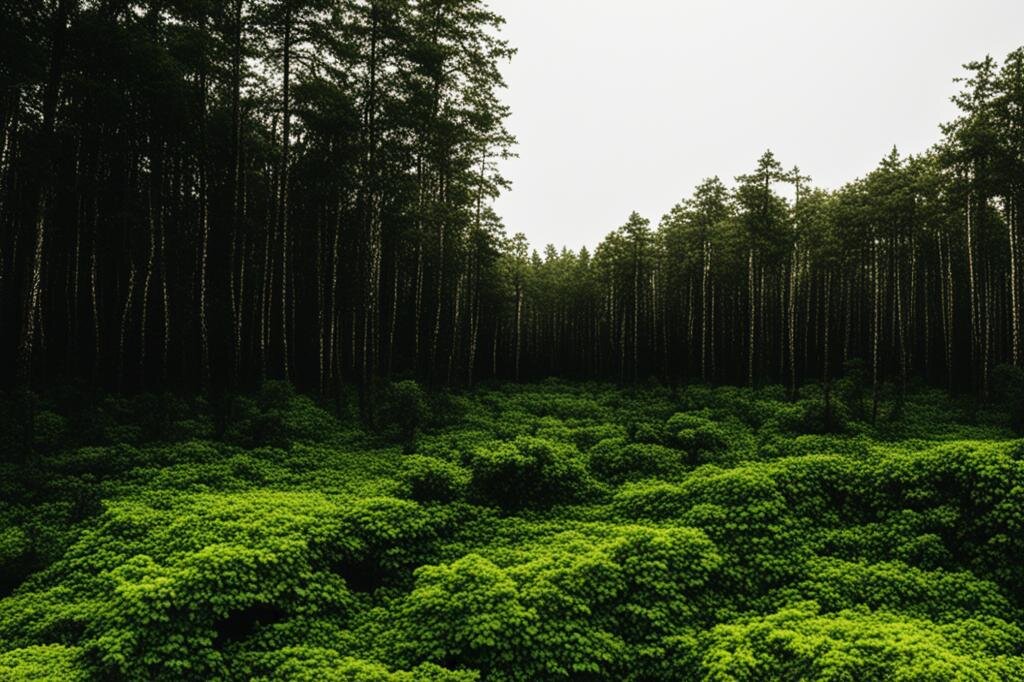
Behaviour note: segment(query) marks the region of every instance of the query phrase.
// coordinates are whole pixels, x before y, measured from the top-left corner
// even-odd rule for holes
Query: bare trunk
[[[975,367],[977,352],[980,345],[979,341],[980,337],[977,294],[976,293],[976,279],[974,257],[974,242],[972,232],[972,196],[970,193],[967,198],[966,221],[966,245],[967,251],[969,296],[971,333],[971,348],[972,368]]]
[[[142,291],[142,296],[140,312],[140,338],[139,359],[140,381],[144,386],[147,338],[147,325],[150,287],[155,267],[156,249],[156,230],[153,212],[153,180],[151,176],[147,200],[147,218],[149,237],[149,246]],[[155,220],[159,222],[162,218],[162,210]]]
[[[134,296],[135,284],[135,275],[136,271],[134,263],[129,263],[129,274],[126,297],[121,316],[118,350],[118,372],[117,382],[119,390],[124,388],[124,378],[125,348]]]
[[[521,340],[521,332],[523,293],[521,283],[517,282],[515,292],[516,292],[515,313],[515,346],[514,357],[515,379],[518,383],[520,379],[520,365],[521,349],[522,345]]]
[[[1010,271],[1010,279],[1009,283],[1011,316],[1012,339],[1011,346],[1011,361],[1014,366],[1020,366],[1020,339],[1021,333],[1018,275],[1018,237],[1017,233],[1018,225],[1017,206],[1013,199],[1008,199],[1008,216],[1007,221],[1008,229]]]
[[[797,396],[796,378],[795,325],[796,310],[797,270],[799,266],[797,249],[794,244],[791,256],[791,262],[789,283],[788,332],[789,367],[790,375],[790,397],[795,400]]]
[[[872,239],[872,267],[874,290],[874,299],[872,315],[872,423],[877,420],[879,393],[879,370],[878,365],[879,337],[881,322],[881,291],[877,239]]]
[[[204,74],[200,81],[201,97],[202,138],[198,172],[199,176],[200,207],[199,212],[200,251],[199,258],[199,319],[202,386],[209,388],[211,382],[210,369],[210,357],[208,331],[207,291],[208,283],[207,273],[209,240],[206,129],[206,79]]]
[[[280,370],[283,379],[287,381],[290,377],[288,326],[288,310],[289,306],[288,287],[289,236],[289,198],[291,113],[290,109],[291,103],[290,96],[292,21],[290,6],[286,10],[284,25],[283,52],[283,70],[282,154],[279,188],[280,196],[279,206],[280,216],[280,267],[281,271],[280,292]]]
[[[751,247],[748,256],[748,285],[749,307],[748,374],[748,386],[753,388],[754,382],[755,327],[756,312],[754,269],[754,253]]]

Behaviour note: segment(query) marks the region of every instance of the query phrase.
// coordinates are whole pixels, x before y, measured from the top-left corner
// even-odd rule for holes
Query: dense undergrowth
[[[87,397],[66,390],[38,400],[30,432],[16,425],[18,408],[4,410],[8,443],[0,479],[0,679],[451,680],[795,680],[1024,680],[1024,442],[1014,438],[1008,414],[917,388],[903,402],[888,396],[874,425],[869,403],[852,382],[836,386],[828,411],[818,387],[804,387],[799,401],[787,401],[782,389],[687,388],[626,391],[603,385],[551,383],[483,388],[464,395],[424,395],[412,384],[396,385],[386,396],[376,433],[363,432],[353,414],[340,417],[280,384],[215,405],[167,396]]]

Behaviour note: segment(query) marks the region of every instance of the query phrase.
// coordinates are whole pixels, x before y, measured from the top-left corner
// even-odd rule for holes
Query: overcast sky
[[[495,204],[510,233],[525,232],[535,248],[548,244],[592,247],[636,209],[654,224],[704,177],[717,174],[731,186],[734,176],[749,171],[766,147],[788,168],[796,164],[820,186],[833,188],[869,171],[894,144],[905,154],[924,151],[939,139],[938,125],[955,115],[950,100],[962,64],[990,53],[998,59],[1024,43],[1024,0],[524,0],[491,0],[490,6],[508,20],[503,33],[520,52],[503,68],[509,88],[504,95],[513,112],[507,126],[518,139],[518,157],[502,167],[514,187]]]

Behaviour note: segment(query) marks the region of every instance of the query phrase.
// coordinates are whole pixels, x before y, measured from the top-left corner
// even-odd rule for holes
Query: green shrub
[[[815,603],[809,602],[791,606],[774,614],[716,627],[701,638],[698,653],[700,664],[695,676],[704,679],[781,680],[883,680],[1024,679],[1024,661],[1016,654],[1024,633],[1016,626],[995,619],[973,620],[939,626],[928,621],[882,612],[852,610],[821,616]]]
[[[288,680],[296,682],[474,682],[480,678],[475,671],[452,671],[433,664],[425,664],[408,671],[389,671],[387,667],[378,663],[346,656],[332,649],[306,646],[297,646],[278,649],[262,657],[260,673],[250,678],[254,682],[272,682],[278,680]]]
[[[679,451],[661,445],[642,443],[627,443],[623,438],[602,440],[589,451],[589,466],[597,477],[610,482],[619,483],[624,481],[661,476],[670,476],[680,472],[683,462],[683,457]]]
[[[846,411],[856,419],[865,420],[870,416],[870,407],[867,403],[869,397],[870,378],[867,366],[863,360],[856,358],[848,361],[844,364],[842,375],[834,383],[835,394]]]
[[[407,457],[403,462],[399,478],[407,495],[413,499],[422,502],[448,502],[464,498],[468,490],[470,477],[468,472],[458,465],[432,457],[416,455]]]
[[[809,539],[801,531],[800,522],[790,514],[786,501],[770,474],[770,469],[750,466],[726,471],[704,466],[679,483],[649,482],[627,484],[614,495],[613,507],[618,517],[624,520],[648,519],[661,522],[673,522],[703,530],[727,559],[720,578],[721,586],[741,600],[774,586],[778,586],[800,574],[803,563],[810,555]]]
[[[849,609],[862,605],[872,609],[887,609],[938,622],[949,622],[974,618],[992,617],[1008,620],[1014,617],[1014,609],[995,584],[978,578],[966,571],[925,571],[902,562],[889,561],[876,563],[852,562],[825,558],[812,560],[808,565],[809,577],[797,585],[795,589],[803,599],[815,601],[827,612]]]
[[[685,413],[676,413],[666,422],[665,429],[670,435],[670,442],[676,447],[687,453],[689,463],[693,465],[708,462],[714,462],[721,455],[727,451],[729,445],[725,435],[716,423],[701,414]]]
[[[628,437],[627,431],[622,425],[611,423],[575,427],[571,432],[571,441],[583,452],[589,451],[594,445],[604,440],[620,438],[624,439]]]
[[[28,647],[0,653],[0,679],[18,682],[42,681],[49,680],[65,682],[84,682],[93,678],[89,673],[81,649],[74,647],[68,647],[58,644],[48,644]]]
[[[473,552],[447,565],[423,567],[417,571],[415,589],[400,603],[393,645],[403,665],[426,660],[479,669],[487,679],[516,680],[559,679],[644,679],[661,666],[666,651],[664,641],[668,633],[693,625],[695,615],[702,611],[701,593],[721,562],[710,540],[694,529],[658,529],[630,526],[604,529],[590,538],[566,532],[520,554],[518,562],[504,568]]]
[[[226,426],[223,437],[226,441],[248,447],[256,447],[264,445],[281,448],[289,448],[293,442],[309,443],[328,442],[338,433],[338,421],[328,412],[315,404],[309,397],[296,394],[289,384],[277,381],[266,381],[255,396],[232,396],[228,403]]]
[[[522,435],[511,442],[502,442],[489,447],[477,447],[469,457],[468,466],[471,472],[471,493],[475,501],[482,504],[495,504],[505,510],[514,510],[529,506],[548,507],[555,504],[572,502],[586,498],[594,488],[581,455],[572,445]]]
[[[663,423],[652,422],[641,422],[634,425],[632,432],[632,438],[636,443],[664,445],[669,437],[668,431]]]

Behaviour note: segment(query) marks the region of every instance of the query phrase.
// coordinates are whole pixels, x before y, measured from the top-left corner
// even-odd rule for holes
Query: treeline
[[[922,377],[935,384],[986,394],[996,366],[1021,364],[1021,206],[1024,193],[1024,50],[967,65],[955,100],[961,112],[934,149],[906,158],[893,151],[872,172],[833,192],[817,188],[796,168],[786,170],[769,151],[731,186],[710,177],[654,227],[635,213],[594,250],[532,252],[522,233],[509,238],[488,204],[505,185],[494,163],[511,152],[499,66],[513,51],[500,37],[501,19],[477,0],[240,0],[210,2],[55,0],[45,5],[6,6],[1,20],[0,185],[0,331],[6,384],[81,378],[129,391],[164,386],[243,386],[267,376],[330,394],[346,380],[366,385],[379,376],[412,376],[436,384],[467,385],[479,378],[529,379],[553,374],[586,378],[752,384],[827,379],[857,359],[875,383]]]
[[[903,157],[894,148],[873,171],[832,192],[816,188],[797,166],[787,171],[769,150],[730,188],[715,176],[704,181],[652,229],[649,221],[634,213],[622,227],[608,235],[592,254],[548,248],[543,257],[512,253],[525,285],[524,321],[518,322],[525,345],[519,365],[533,373],[559,371],[635,380],[650,376],[743,384],[778,382],[796,389],[804,380],[826,380],[856,361],[874,384],[889,380],[902,387],[913,376],[956,389],[987,394],[997,365],[1021,366],[1022,254],[1020,206],[1024,205],[1024,50],[1017,49],[1001,65],[991,58],[969,64],[955,100],[961,115],[943,128],[943,140],[925,154]]]

